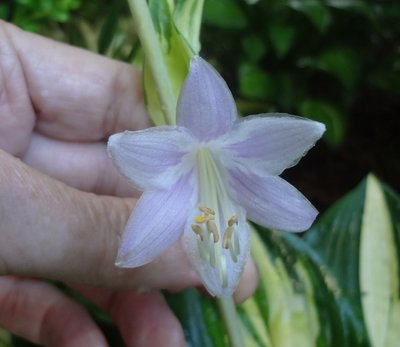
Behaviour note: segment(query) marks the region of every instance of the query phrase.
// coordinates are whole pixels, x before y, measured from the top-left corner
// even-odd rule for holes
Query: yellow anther
[[[233,225],[238,223],[237,221],[237,217],[235,214],[230,218],[229,218],[228,222],[228,226],[230,227],[233,226]]]
[[[223,238],[223,248],[228,249],[230,247],[232,235],[233,235],[234,230],[233,226],[228,226],[228,228],[226,228]]]
[[[235,224],[238,224],[238,220],[236,215],[233,215],[228,221],[228,226],[231,227]]]
[[[199,216],[194,218],[193,220],[197,223],[204,223],[208,221],[210,219],[208,215],[202,215],[204,216]]]
[[[208,220],[206,226],[207,224],[207,229],[209,233],[213,235],[213,239],[214,243],[217,243],[219,240],[219,236],[218,229],[214,221],[212,220]]]
[[[215,215],[215,211],[212,209],[208,207],[205,207],[201,206],[200,205],[199,210],[202,212],[207,215]]]
[[[203,229],[198,225],[192,225],[192,229],[194,233],[196,233],[200,238],[202,242],[204,240]]]

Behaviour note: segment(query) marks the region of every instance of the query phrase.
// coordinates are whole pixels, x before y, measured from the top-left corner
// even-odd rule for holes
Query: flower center
[[[237,227],[239,223],[235,207],[227,192],[226,185],[223,180],[223,174],[217,165],[209,149],[205,148],[200,148],[197,153],[197,172],[199,187],[199,209],[202,214],[193,218],[192,230],[197,236],[197,245],[201,260],[216,270],[222,287],[226,288],[228,285],[227,266],[232,262],[236,263],[240,252],[240,248]]]

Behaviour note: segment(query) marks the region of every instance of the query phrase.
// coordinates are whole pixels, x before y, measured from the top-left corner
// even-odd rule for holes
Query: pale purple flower
[[[284,114],[265,114],[238,119],[234,100],[225,82],[211,66],[199,57],[194,57],[191,62],[189,75],[183,86],[177,108],[177,126],[161,126],[134,132],[128,131],[111,136],[108,145],[112,159],[122,174],[136,187],[144,191],[128,222],[118,254],[116,264],[121,267],[137,267],[152,261],[183,235],[184,248],[208,291],[213,295],[220,297],[230,296],[236,287],[249,254],[249,227],[246,218],[266,227],[289,231],[304,231],[311,225],[318,212],[301,193],[278,176],[283,170],[296,164],[323,134],[325,127],[320,123]]]

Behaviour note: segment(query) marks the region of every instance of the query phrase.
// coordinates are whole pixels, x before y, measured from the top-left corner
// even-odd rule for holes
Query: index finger
[[[127,64],[109,59],[85,50],[63,44],[31,33],[25,32],[10,24],[0,21],[0,40],[7,50],[15,54],[17,58],[16,64],[22,69],[25,80],[26,90],[30,97],[24,100],[31,102],[36,114],[36,130],[47,136],[59,139],[78,141],[91,141],[105,138],[113,133],[127,129],[135,130],[148,126],[148,121],[143,103],[143,99],[140,84],[141,77],[140,73]],[[14,103],[22,99],[10,96],[7,102]],[[13,83],[11,79],[6,79],[5,83]]]

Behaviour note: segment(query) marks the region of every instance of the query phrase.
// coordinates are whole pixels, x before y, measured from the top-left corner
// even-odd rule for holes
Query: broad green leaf
[[[294,0],[291,0],[288,5],[292,8],[300,12],[304,13],[321,33],[325,32],[328,27],[332,21],[332,17],[330,11],[324,3],[316,1]]]
[[[126,4],[126,0],[114,0],[111,6],[110,5],[110,10],[109,15],[101,29],[100,34],[97,41],[98,47],[98,52],[103,55],[108,49],[115,36],[118,23],[118,19],[120,14],[122,10]]]
[[[271,76],[256,66],[251,64],[242,64],[239,69],[239,87],[241,95],[247,98],[263,100],[267,99],[269,100],[273,99],[275,91],[275,85],[273,80]]]
[[[235,0],[206,0],[204,6],[204,22],[221,28],[228,29],[242,29],[246,27],[247,23],[246,17],[240,7]]]
[[[315,345],[319,331],[319,324],[313,294],[313,289],[310,283],[309,275],[300,262],[293,263],[289,270],[287,269],[281,254],[273,260],[271,256],[271,252],[263,245],[261,240],[255,232],[252,236],[253,242],[253,256],[259,268],[260,276],[260,286],[264,293],[265,298],[258,294],[258,301],[267,300],[268,312],[264,312],[265,331],[263,336],[265,345],[278,346],[291,346],[295,344],[299,347],[306,347]],[[259,309],[261,314],[262,304]],[[297,274],[294,280],[293,274]],[[243,307],[246,308],[246,302]]]
[[[346,87],[350,89],[354,88],[358,80],[360,73],[361,59],[355,50],[348,47],[330,47],[320,53],[315,62],[315,66],[336,78]]]
[[[150,0],[149,6],[154,25],[159,37],[164,59],[173,88],[174,96],[174,102],[176,105],[181,87],[188,71],[190,59],[192,55],[198,53],[199,45],[198,40],[200,20],[202,11],[202,2],[196,3],[190,0]],[[155,125],[168,124],[166,117],[162,113],[155,84],[147,65],[144,62],[144,84],[147,107],[151,118]],[[174,119],[176,115],[168,115]]]
[[[291,48],[294,42],[296,34],[296,27],[292,26],[287,23],[271,23],[268,29],[268,34],[273,47],[276,54],[279,58],[283,58],[288,52]]]
[[[246,36],[242,41],[242,46],[246,54],[249,61],[253,63],[256,63],[263,57],[267,50],[265,42],[259,36],[251,35],[250,36]]]
[[[301,102],[298,107],[299,112],[302,116],[316,120],[321,122],[325,124],[327,129],[325,135],[324,133],[324,138],[330,146],[335,147],[341,144],[345,136],[345,131],[346,127],[345,120],[345,116],[343,112],[337,107],[332,104],[325,101],[312,99],[306,99]]]
[[[187,41],[194,52],[198,53],[200,50],[200,39],[199,41],[204,0],[175,0],[174,23],[180,33]]]
[[[0,18],[5,19],[7,19],[9,14],[9,10],[7,6],[3,4],[0,4]]]
[[[387,187],[378,181],[374,176],[370,175],[357,188],[342,199],[324,214],[316,225],[307,232],[306,240],[315,250],[330,272],[334,274],[343,292],[345,298],[355,314],[356,321],[364,321],[365,325],[358,325],[358,338],[362,338],[366,329],[370,339],[371,347],[389,347],[397,346],[400,339],[400,333],[398,326],[400,319],[399,257],[400,235],[400,198]]]
[[[2,329],[0,329],[0,347],[10,347],[12,346],[11,341],[11,334],[8,332]]]
[[[385,346],[391,316],[390,312],[393,304],[393,299],[397,297],[399,286],[397,274],[398,269],[393,228],[389,210],[385,198],[384,193],[379,183],[375,177],[369,176],[367,179],[367,185],[363,218],[361,228],[360,251],[360,289],[363,294],[361,298],[364,317],[371,341],[373,347]]]
[[[205,297],[194,289],[189,289],[173,295],[166,293],[165,296],[170,306],[180,321],[184,331],[186,339],[191,347],[228,347],[225,338],[223,321],[220,316],[215,303],[212,299]]]

